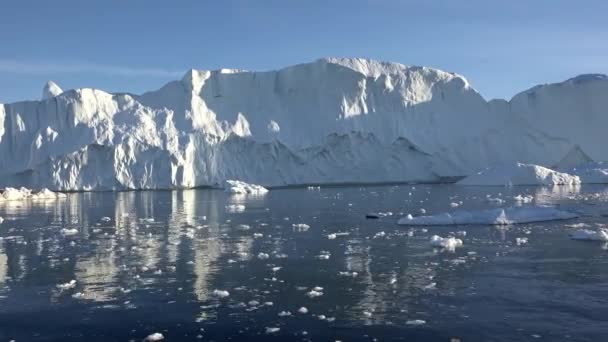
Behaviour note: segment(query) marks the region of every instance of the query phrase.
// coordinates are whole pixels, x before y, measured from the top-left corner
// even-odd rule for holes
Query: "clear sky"
[[[604,0],[435,0],[306,0],[208,0],[164,0],[1,0],[0,9],[0,103],[39,98],[43,84],[51,78],[63,88],[93,87],[111,91],[141,92],[157,88],[171,80],[179,78],[188,69],[238,68],[252,70],[269,70],[328,56],[361,57],[434,67],[463,74],[485,98],[507,98],[536,84],[560,81],[582,73],[608,73],[608,1]]]

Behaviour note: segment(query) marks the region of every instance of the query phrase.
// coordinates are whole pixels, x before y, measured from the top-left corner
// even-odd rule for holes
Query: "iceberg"
[[[575,240],[598,241],[608,241],[608,229],[600,229],[596,231],[587,229],[579,229],[570,234],[571,238]]]
[[[461,247],[463,244],[462,240],[452,237],[443,238],[437,235],[433,235],[430,240],[430,244],[434,247],[438,247],[453,251],[458,247]]]
[[[23,187],[19,189],[8,187],[7,186],[0,196],[0,203],[3,201],[31,200],[53,200],[65,198],[68,196],[62,193],[52,191],[46,188],[43,189],[38,192],[34,193],[30,189]]]
[[[469,176],[457,182],[458,185],[495,186],[542,185],[576,185],[581,184],[581,180],[578,176],[560,172],[538,165],[530,164],[516,163],[512,165],[507,165],[490,168]]]
[[[237,179],[268,187],[312,184],[398,182],[438,182],[470,175],[494,165],[508,165],[519,161],[524,164],[555,165],[577,144],[592,160],[608,160],[607,139],[608,78],[601,75],[584,75],[558,83],[538,86],[519,93],[510,100],[485,100],[462,75],[437,69],[356,58],[324,58],[311,62],[263,72],[227,69],[215,70],[190,70],[180,79],[143,94],[113,93],[90,88],[64,90],[51,81],[45,85],[41,99],[0,105],[0,187],[48,188],[59,191],[84,191],[138,189],[171,189],[213,186]]]
[[[397,223],[401,225],[418,226],[455,225],[504,225],[528,223],[547,221],[572,219],[579,217],[575,213],[559,210],[553,207],[530,206],[526,207],[517,207],[501,208],[472,211],[457,211],[450,213],[442,213],[434,215],[424,216],[413,216],[409,215],[400,219]]]

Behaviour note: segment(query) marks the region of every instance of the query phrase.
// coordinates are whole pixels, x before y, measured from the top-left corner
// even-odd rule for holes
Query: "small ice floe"
[[[416,319],[414,320],[410,320],[406,321],[406,324],[409,325],[422,325],[426,324],[426,321],[424,320]]]
[[[465,231],[458,231],[457,230],[456,235],[459,236],[465,237],[467,234],[467,232]]]
[[[372,316],[372,312],[367,311],[363,311],[363,315],[367,318],[373,317]]]
[[[229,292],[225,290],[221,290],[215,289],[212,293],[214,297],[223,298],[227,297],[231,294]]]
[[[72,289],[76,287],[77,283],[77,281],[76,280],[72,280],[68,282],[63,284],[58,284],[57,287],[59,289],[62,291],[64,291]]]
[[[519,246],[524,245],[528,243],[528,238],[526,237],[518,237],[515,239],[517,246]]]
[[[245,205],[239,204],[231,204],[226,206],[225,208],[227,212],[232,213],[239,213],[244,212],[246,208]]]
[[[590,227],[590,225],[585,223],[577,223],[575,224],[571,224],[565,225],[566,227],[571,228],[581,228],[579,229]]]
[[[394,276],[393,275],[389,281],[389,284],[393,285],[397,283],[397,278]]]
[[[301,223],[297,223],[299,224],[292,224],[293,229],[299,232],[305,232],[309,230],[310,226],[307,224]]]
[[[450,207],[455,208],[460,206],[460,203],[455,202],[451,202],[450,205]]]
[[[272,334],[276,333],[280,331],[280,328],[278,327],[267,327],[265,328],[266,334]]]
[[[164,340],[164,335],[161,333],[156,332],[147,336],[144,340],[144,342],[152,342]]]
[[[246,231],[251,229],[251,226],[246,224],[240,224],[236,226],[237,229],[242,231]]]
[[[397,223],[401,225],[421,225],[425,226],[440,225],[462,225],[475,224],[502,225],[528,223],[545,221],[562,220],[577,218],[579,216],[574,213],[557,209],[553,207],[532,206],[530,207],[515,207],[470,211],[456,211],[449,213],[443,213],[435,215],[426,216],[408,217],[401,218]]]
[[[317,259],[322,260],[326,260],[330,259],[331,255],[332,254],[328,251],[321,251],[319,255],[316,256]]]
[[[436,285],[438,285],[434,282],[431,283],[423,287],[424,290],[432,290],[436,289]]]
[[[254,232],[253,237],[257,239],[258,238],[263,238],[264,236],[263,234],[259,233],[255,233]]]
[[[376,233],[373,238],[375,239],[377,238],[381,238],[386,236],[386,233],[383,231],[379,231],[381,232]]]
[[[504,199],[496,197],[496,198],[491,197],[487,197],[486,200],[489,203],[496,205],[501,205],[505,203],[506,201]]]
[[[339,276],[344,277],[353,277],[353,278],[357,276],[358,274],[357,272],[351,271],[353,272],[347,271],[340,271],[338,274]]]
[[[279,318],[280,317],[285,317],[290,316],[293,314],[289,311],[282,311],[278,313]]]
[[[422,214],[426,214],[426,209],[422,208],[418,210],[420,211],[419,212]]]
[[[530,195],[524,195],[518,194],[517,196],[513,197],[514,200],[519,203],[531,203],[534,199],[534,197]]]
[[[303,314],[307,314],[309,312],[307,308],[305,307],[301,307],[298,309],[298,313]]]
[[[4,222],[4,218],[2,217],[0,217],[0,224]]]
[[[65,236],[72,236],[78,234],[78,229],[74,228],[64,228],[60,230],[61,234]]]
[[[330,240],[336,239],[338,237],[343,236],[347,236],[351,234],[347,232],[339,232],[341,233],[336,233],[328,234],[327,237]]]
[[[261,252],[257,255],[258,259],[265,260],[269,258],[270,256],[270,255],[266,253]]]
[[[31,199],[34,200],[55,200],[60,199],[67,198],[67,195],[63,193],[55,192],[52,191],[46,188],[42,188],[39,192],[31,194]]]
[[[101,221],[106,222],[110,222],[111,220],[111,218],[107,216],[105,216],[101,218]]]
[[[575,240],[596,241],[608,241],[608,229],[600,229],[596,231],[587,229],[580,229],[570,234],[571,238]]]
[[[225,180],[225,191],[232,194],[242,194],[261,195],[266,194],[269,190],[260,185],[252,184],[236,180]]]
[[[311,298],[315,298],[318,297],[323,296],[323,291],[322,293],[323,288],[317,287],[316,287],[310,291],[306,293],[307,296]]]
[[[453,251],[454,250],[458,247],[460,247],[463,245],[463,241],[459,239],[452,237],[443,238],[437,235],[433,235],[430,240],[430,244],[434,247],[438,247]]]
[[[307,186],[307,190],[320,190],[321,187],[319,186]]]

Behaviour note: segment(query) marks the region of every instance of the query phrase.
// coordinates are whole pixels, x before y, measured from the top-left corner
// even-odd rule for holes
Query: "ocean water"
[[[453,185],[397,185],[276,189],[263,196],[233,196],[217,190],[159,191],[69,194],[68,199],[41,202],[17,201],[0,203],[0,214],[5,220],[0,226],[0,341],[140,341],[153,333],[161,333],[167,341],[569,341],[602,341],[608,336],[608,246],[603,243],[571,240],[569,234],[578,223],[592,229],[608,224],[608,189],[603,187],[509,188],[460,187]],[[534,195],[535,202],[527,205],[553,205],[582,214],[578,219],[503,227],[474,226],[405,227],[395,224],[402,215],[488,208],[514,205],[513,195]],[[465,245],[452,251],[433,248],[428,241],[433,234],[460,237]],[[378,221],[364,218],[369,211],[384,214]],[[528,243],[517,245],[516,238],[528,237]],[[487,198],[504,198],[502,205]]]

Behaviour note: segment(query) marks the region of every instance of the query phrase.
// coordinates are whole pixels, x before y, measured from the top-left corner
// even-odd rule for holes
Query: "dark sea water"
[[[273,190],[263,197],[231,196],[219,190],[157,191],[110,193],[76,193],[60,201],[0,203],[0,238],[0,341],[140,341],[155,332],[162,333],[167,341],[451,341],[608,341],[608,247],[602,243],[570,240],[571,225],[585,223],[593,229],[608,222],[608,189],[601,187],[565,188],[482,188],[447,185],[398,186],[328,187],[313,190],[298,188]],[[457,210],[449,204],[463,202],[459,209],[476,209],[513,205],[515,194],[534,194],[537,205],[556,205],[582,214],[580,219],[503,227],[479,226],[402,227],[395,223],[400,216],[425,209],[428,214]],[[432,248],[428,239],[433,235],[459,235],[465,245],[453,251]],[[378,220],[365,219],[366,212],[392,212]],[[229,212],[227,205],[245,205],[244,212]],[[499,205],[487,200],[487,195],[507,200]],[[517,246],[515,238],[528,237],[528,243]],[[74,286],[57,287],[75,280]]]

